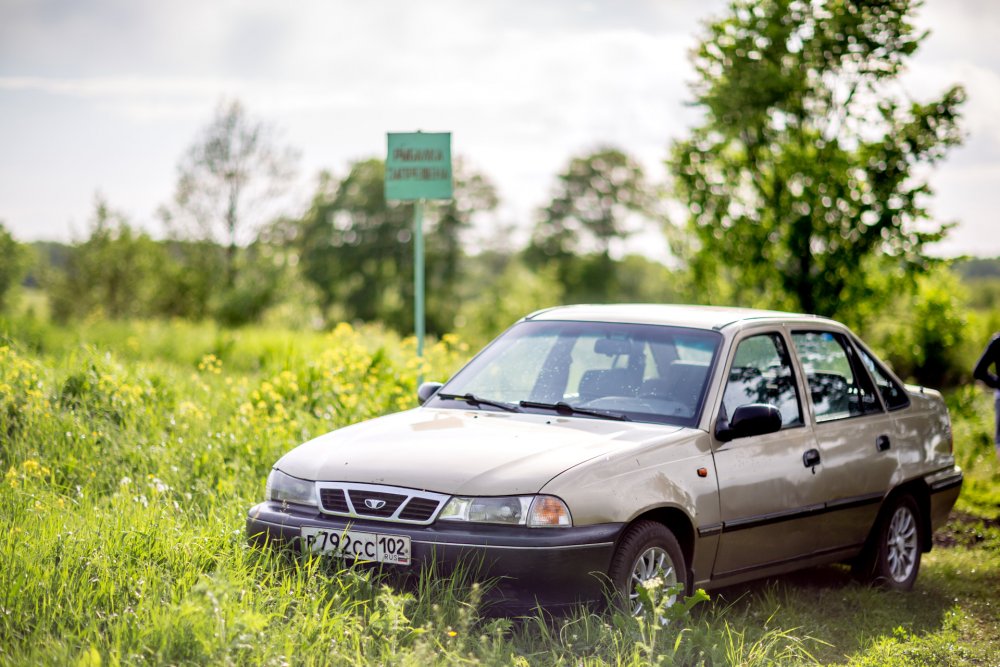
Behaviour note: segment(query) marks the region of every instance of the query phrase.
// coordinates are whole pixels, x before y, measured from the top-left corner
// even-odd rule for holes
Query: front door
[[[823,504],[822,480],[823,464],[806,467],[803,456],[817,447],[803,414],[803,405],[786,341],[779,331],[749,335],[739,341],[729,365],[726,387],[719,410],[719,419],[728,419],[740,405],[765,403],[776,406],[782,414],[782,429],[776,433],[736,439],[727,443],[717,442],[714,455],[720,490],[722,527],[713,578],[736,576],[789,562],[816,550],[815,513]]]

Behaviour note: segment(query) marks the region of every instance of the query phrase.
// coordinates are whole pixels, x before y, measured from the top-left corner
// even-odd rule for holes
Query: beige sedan
[[[897,589],[911,588],[934,529],[945,520],[960,491],[962,474],[955,464],[948,413],[938,391],[903,384],[845,327],[829,319],[768,311],[690,306],[564,306],[532,314],[511,327],[446,383],[421,385],[419,408],[347,427],[307,442],[278,460],[267,482],[266,500],[249,511],[246,530],[253,541],[287,542],[303,549],[410,570],[432,562],[449,567],[461,561],[477,564],[483,577],[499,577],[493,601],[505,608],[566,605],[615,595],[637,613],[641,607],[635,585],[657,576],[686,589],[718,587],[826,562],[851,561],[858,576]]]

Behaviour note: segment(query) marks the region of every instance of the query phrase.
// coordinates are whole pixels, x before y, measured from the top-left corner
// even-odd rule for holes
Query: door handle
[[[810,449],[805,452],[802,457],[804,466],[811,469],[813,474],[815,474],[815,466],[819,464],[821,460],[820,452],[816,448]]]
[[[882,434],[876,439],[876,443],[877,451],[883,452],[891,448],[891,442],[889,436]]]

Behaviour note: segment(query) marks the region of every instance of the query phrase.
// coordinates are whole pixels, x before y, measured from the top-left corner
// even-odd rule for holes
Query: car
[[[418,390],[420,407],[345,427],[302,444],[279,459],[268,477],[264,501],[249,510],[246,531],[254,543],[279,543],[406,572],[433,563],[445,569],[472,562],[483,576],[497,578],[490,601],[500,609],[553,608],[611,598],[635,614],[643,608],[636,586],[657,577],[677,593],[716,588],[830,562],[850,562],[857,576],[899,590],[911,589],[935,528],[946,520],[964,480],[954,458],[949,414],[939,391],[905,384],[845,326],[823,317],[751,309],[669,305],[576,305],[543,310],[524,317],[486,347],[446,383],[423,383]]]

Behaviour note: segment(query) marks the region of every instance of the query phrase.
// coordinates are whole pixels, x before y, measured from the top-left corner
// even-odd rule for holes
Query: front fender
[[[692,430],[689,436],[681,439],[673,438],[668,442],[651,443],[602,456],[574,467],[557,476],[543,487],[542,492],[559,496],[568,503],[575,526],[614,523],[629,524],[641,517],[661,521],[677,532],[682,528],[672,524],[682,522],[688,524],[691,543],[684,547],[691,559],[690,568],[697,585],[711,571],[718,540],[716,527],[720,525],[719,485],[711,450],[711,438],[706,432]]]
[[[695,527],[714,524],[720,521],[719,488],[711,451],[710,435],[701,431],[692,431],[688,437],[681,439],[673,438],[666,442],[653,442],[600,456],[569,469],[548,482],[540,492],[558,496],[566,501],[572,513],[574,525],[586,525],[612,522],[627,523],[655,509],[669,507],[678,509],[688,516]]]

